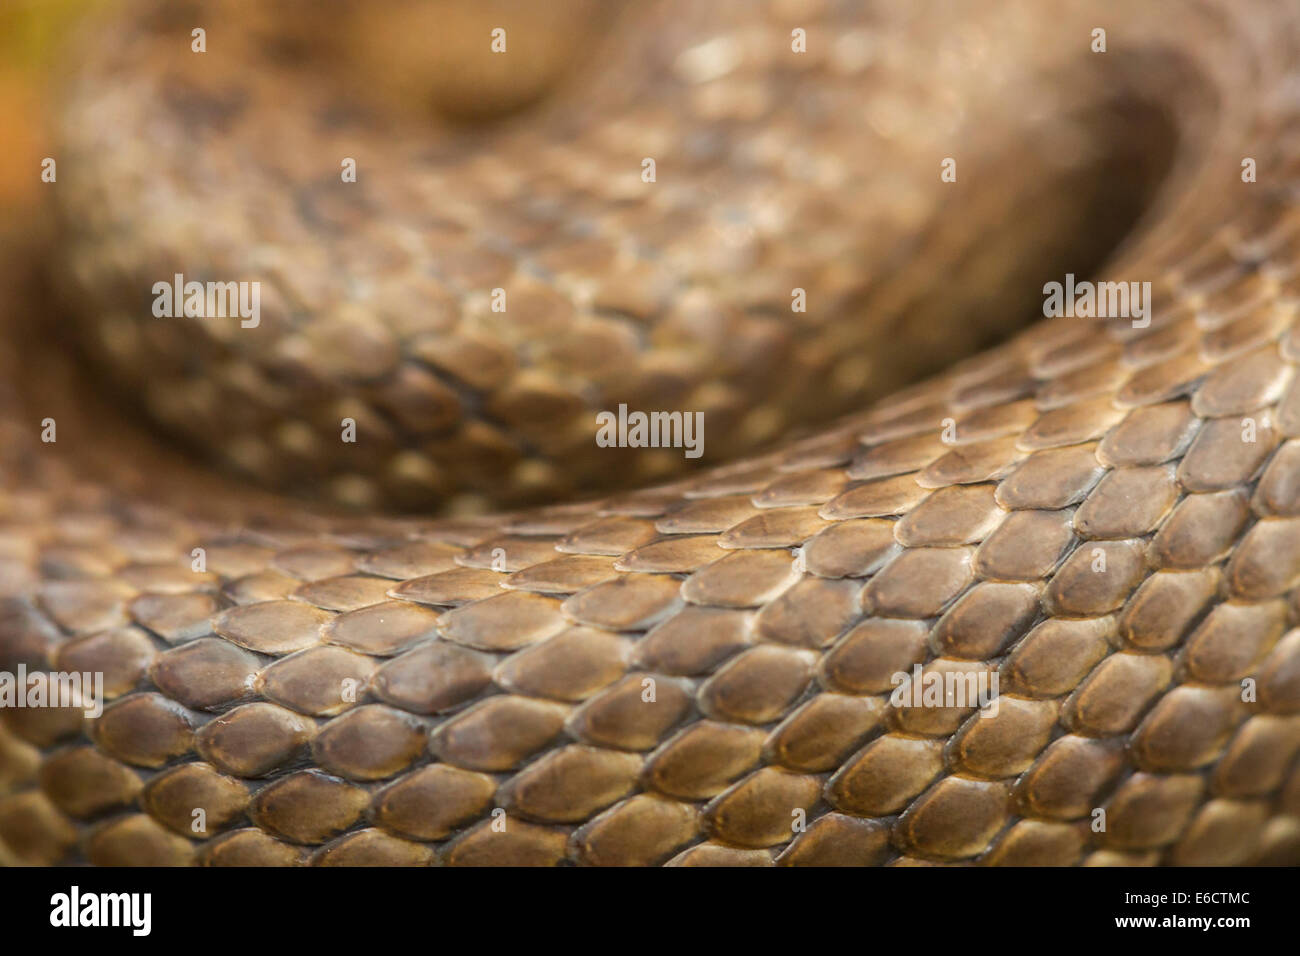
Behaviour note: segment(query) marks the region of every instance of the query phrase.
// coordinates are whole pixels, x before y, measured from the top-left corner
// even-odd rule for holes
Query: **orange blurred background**
[[[20,213],[34,204],[40,183],[40,161],[48,152],[46,110],[53,78],[59,73],[62,42],[79,18],[94,8],[102,6],[105,0],[3,0],[0,4],[0,215],[7,226],[21,220]]]

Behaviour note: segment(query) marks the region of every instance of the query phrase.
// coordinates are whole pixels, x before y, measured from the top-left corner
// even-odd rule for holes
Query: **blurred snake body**
[[[0,353],[0,672],[100,674],[103,705],[0,708],[0,862],[118,865],[1061,865],[1300,863],[1300,71],[1300,9],[1281,2],[664,2],[612,13],[595,4],[488,4],[481,21],[449,4],[341,4],[342,29],[227,0],[114,8],[80,55],[61,110],[46,297],[3,302],[7,350]],[[703,415],[703,469],[676,448],[602,447],[595,416],[620,408]],[[260,318],[156,316],[152,288],[179,275],[198,282],[258,282]],[[1150,288],[1144,315],[1042,317],[1044,284],[1071,276]],[[996,700],[913,695],[926,674],[960,688],[995,687]],[[411,76],[436,49],[435,77]]]

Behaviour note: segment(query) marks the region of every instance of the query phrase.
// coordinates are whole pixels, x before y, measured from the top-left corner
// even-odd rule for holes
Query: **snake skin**
[[[1300,9],[1279,3],[1063,4],[1051,13],[1008,5],[783,3],[669,5],[645,61],[686,72],[612,133],[597,122],[551,146],[531,127],[498,144],[395,145],[377,167],[426,169],[397,181],[360,165],[367,192],[344,194],[335,165],[367,114],[306,129],[326,94],[281,78],[282,129],[229,84],[248,62],[190,68],[188,16],[117,23],[71,96],[56,199],[84,357],[51,346],[41,322],[7,317],[16,348],[0,355],[0,666],[103,672],[108,705],[98,719],[58,708],[0,710],[0,859],[16,863],[272,865],[1043,865],[1294,864],[1300,861],[1300,205]],[[1096,197],[1070,189],[1079,134],[1121,130],[1140,144],[1087,169],[1146,175],[1158,141],[1147,113],[1116,129],[1097,119],[1050,127],[1055,110],[1082,117],[1098,94],[1086,70],[1114,97],[1157,102],[1179,139],[1150,210],[1103,276],[1153,282],[1151,323],[1047,318],[994,349],[874,403],[866,397],[1009,326],[998,290],[1074,225]],[[639,480],[681,462],[592,447],[591,413],[624,396],[646,408],[701,408],[720,450],[855,404],[864,410],[774,452],[591,501],[490,515],[483,505]],[[263,330],[152,318],[140,290],[186,267],[225,278],[273,273]],[[339,514],[230,479],[156,440],[152,427],[175,431],[261,479],[352,506],[449,501],[445,518]],[[919,665],[939,674],[998,675],[998,709],[891,705],[894,675]],[[386,437],[361,451],[324,445],[342,406]],[[86,362],[158,420],[154,427],[112,411]],[[513,277],[511,323],[492,323],[481,293]],[[738,239],[726,243],[708,215],[734,204]],[[628,198],[615,166],[666,200]],[[630,102],[622,90],[581,89],[598,106]],[[641,156],[659,155],[661,184],[639,181]],[[790,288],[809,288],[809,315],[789,313]],[[808,53],[789,54],[791,25],[809,28]],[[512,220],[502,200],[526,195],[539,201]],[[958,156],[958,183],[939,182],[939,160]],[[275,148],[309,134],[326,137],[309,151]],[[1109,51],[1089,52],[1092,27],[1108,28]],[[59,422],[56,443],[39,440],[45,416]],[[1259,182],[1240,180],[1245,156],[1258,161]]]

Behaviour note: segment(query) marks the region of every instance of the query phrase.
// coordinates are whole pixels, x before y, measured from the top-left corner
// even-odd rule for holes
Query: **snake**
[[[104,8],[65,59],[41,219],[7,256],[0,382],[0,693],[0,861],[13,865],[710,866],[1002,866],[1293,865],[1300,861],[1300,113],[1300,8],[1259,1],[715,0],[285,4],[145,0]]]

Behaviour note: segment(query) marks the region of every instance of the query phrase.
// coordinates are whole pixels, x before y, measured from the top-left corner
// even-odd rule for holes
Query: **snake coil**
[[[52,269],[61,307],[6,301],[8,351],[0,353],[0,672],[96,676],[98,697],[0,709],[0,861],[20,863],[547,865],[1255,864],[1300,862],[1300,297],[1299,10],[1278,2],[667,1],[618,11],[576,0],[543,17],[526,4],[344,4],[332,26],[234,0],[112,10],[82,55],[61,113]],[[702,416],[704,471],[677,448],[603,446],[595,416],[620,408]],[[1133,290],[1126,315],[1095,318],[1100,302],[1020,328],[1054,281],[1073,289]],[[187,281],[258,290],[244,317],[183,314]]]

